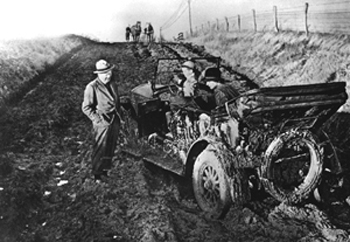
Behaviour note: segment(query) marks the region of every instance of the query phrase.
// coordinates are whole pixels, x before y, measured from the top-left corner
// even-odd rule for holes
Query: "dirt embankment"
[[[0,107],[7,101],[20,98],[37,84],[41,81],[42,74],[49,72],[55,67],[54,65],[61,57],[61,59],[71,51],[83,44],[84,39],[73,35],[69,35],[58,38],[46,39],[20,40],[0,42],[0,66],[1,70],[0,77]]]
[[[236,70],[248,76],[255,81],[261,86],[277,86],[343,81],[349,82],[350,78],[350,47],[349,36],[344,36],[313,34],[307,36],[303,33],[288,32],[278,33],[254,33],[250,32],[236,33],[217,32],[191,39],[193,43],[204,46],[208,52],[214,55],[220,56],[232,66]],[[343,110],[350,111],[350,101],[344,106]],[[350,93],[350,85],[347,86],[348,93]]]

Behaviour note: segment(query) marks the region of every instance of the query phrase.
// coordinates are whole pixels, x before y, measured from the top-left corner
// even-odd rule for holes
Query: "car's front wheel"
[[[212,151],[205,150],[198,156],[195,162],[193,171],[192,176],[192,183],[195,197],[200,208],[213,218],[223,218],[228,211],[231,205],[231,199],[229,189],[229,185],[225,177],[224,170],[221,164],[218,159],[217,155]]]

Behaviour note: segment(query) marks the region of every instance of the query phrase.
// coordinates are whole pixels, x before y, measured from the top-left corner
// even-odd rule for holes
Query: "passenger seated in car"
[[[195,89],[196,85],[198,82],[198,77],[200,73],[196,67],[195,63],[192,61],[185,61],[181,66],[181,70],[186,79],[184,83],[183,84],[183,91],[184,97],[193,97],[195,93]]]
[[[221,72],[219,68],[211,67],[203,71],[203,73],[202,82],[206,82],[204,83],[214,92],[215,102],[217,106],[221,106],[222,105],[226,102],[234,98],[239,96],[239,93],[232,84],[228,83],[223,79],[221,77]]]
[[[182,91],[175,96],[170,98],[169,102],[170,110],[166,114],[167,123],[169,128],[169,126],[174,113],[180,109],[195,110],[209,111],[215,107],[215,102],[212,90],[204,84],[197,82],[198,72],[193,61],[187,61],[182,64],[182,68],[183,76],[179,75],[175,76],[175,80],[177,77],[177,84]]]
[[[175,74],[173,78],[173,82],[174,82],[177,88],[176,96],[177,94],[177,96],[181,96],[185,95],[183,93],[183,85],[186,80],[186,78],[183,74],[179,73],[181,74]]]
[[[178,81],[176,82],[179,87],[182,91],[178,93],[178,95],[170,99],[170,107],[172,111],[176,111],[180,108],[186,108],[198,109],[206,111],[210,111],[211,109],[215,107],[214,98],[212,90],[206,85],[197,81],[198,72],[193,61],[186,61],[182,66],[183,75],[177,75]]]

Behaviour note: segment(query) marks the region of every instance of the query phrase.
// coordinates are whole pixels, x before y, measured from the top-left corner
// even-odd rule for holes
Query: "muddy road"
[[[104,183],[96,184],[90,175],[91,123],[81,112],[81,104],[85,85],[94,78],[94,64],[98,59],[103,58],[116,65],[115,77],[119,85],[120,95],[127,95],[132,88],[153,78],[158,58],[165,57],[205,56],[209,55],[203,48],[187,45],[171,44],[167,45],[155,44],[150,46],[132,43],[96,43],[92,42],[73,52],[57,65],[55,69],[48,73],[35,88],[20,99],[5,107],[0,118],[1,151],[0,156],[0,219],[1,241],[144,241],[309,241],[348,241],[349,223],[349,206],[342,200],[338,201],[336,209],[327,208],[321,211],[311,204],[305,204],[300,208],[289,208],[279,204],[266,194],[256,194],[251,202],[242,208],[232,208],[224,220],[212,220],[198,208],[190,187],[191,182],[143,161],[139,155],[147,146],[144,140],[136,139],[133,133],[124,128],[120,139],[118,148],[113,159],[114,165],[109,179]],[[239,85],[244,89],[254,84],[227,66],[224,76],[234,76],[240,80]],[[132,148],[136,155],[124,152],[125,148]],[[329,211],[337,215],[332,218],[327,215]]]

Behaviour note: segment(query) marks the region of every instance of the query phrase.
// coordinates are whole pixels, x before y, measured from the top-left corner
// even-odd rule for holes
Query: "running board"
[[[155,159],[153,157],[153,159],[145,157],[143,159],[144,162],[150,163],[161,168],[165,170],[176,174],[180,176],[184,176],[184,166],[178,161],[174,161],[174,159],[163,159],[159,158],[159,157]]]
[[[155,149],[150,147],[148,150],[141,153],[140,152],[136,152],[133,150],[125,147],[120,151],[122,152],[137,159],[141,159],[145,162],[152,164],[161,168],[164,170],[171,172],[180,176],[185,176],[185,167],[182,162],[180,158],[175,153],[171,152],[166,153],[162,148],[157,148]]]

